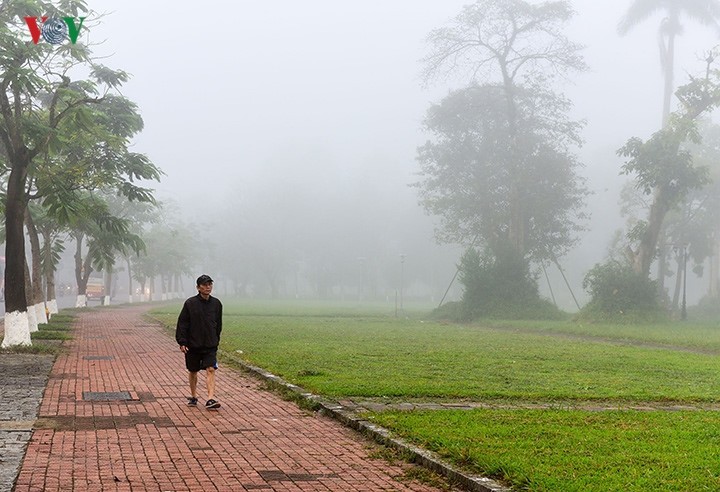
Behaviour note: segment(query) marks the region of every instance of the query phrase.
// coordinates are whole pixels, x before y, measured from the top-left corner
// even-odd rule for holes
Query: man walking
[[[210,276],[204,274],[197,278],[196,285],[198,294],[186,300],[179,315],[176,328],[176,340],[185,356],[186,367],[189,372],[189,382],[191,395],[188,399],[188,406],[197,406],[197,391],[198,373],[201,369],[206,371],[207,400],[204,406],[208,409],[216,409],[220,407],[220,403],[214,399],[215,385],[215,371],[217,367],[217,354],[222,328],[222,303],[216,298],[211,296],[213,281]]]

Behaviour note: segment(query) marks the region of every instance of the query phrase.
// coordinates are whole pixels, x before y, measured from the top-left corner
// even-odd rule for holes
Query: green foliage
[[[621,173],[635,176],[635,188],[652,197],[646,224],[633,230],[629,238],[637,246],[627,249],[632,255],[633,269],[644,276],[649,276],[650,267],[656,255],[666,215],[693,191],[709,183],[710,175],[708,167],[694,164],[692,152],[688,148],[688,144],[698,144],[701,139],[697,121],[702,115],[711,111],[720,104],[720,73],[710,68],[710,57],[705,77],[701,79],[691,78],[690,82],[677,90],[676,94],[681,103],[681,108],[670,116],[665,126],[646,141],[633,137],[616,153],[626,159]]]
[[[618,151],[618,155],[629,159],[622,167],[622,174],[632,175],[636,176],[638,188],[642,190],[644,194],[649,195],[656,189],[660,187],[665,187],[671,191],[667,193],[666,199],[673,204],[685,195],[689,190],[701,187],[709,182],[707,168],[693,166],[693,157],[689,151],[679,148],[684,138],[688,136],[689,129],[679,133],[677,128],[659,130],[646,143],[636,137],[632,138]]]
[[[653,322],[663,319],[667,316],[658,304],[656,283],[645,276],[635,272],[628,266],[616,260],[609,260],[603,264],[597,264],[588,272],[583,281],[583,288],[589,292],[592,300],[584,307],[579,315],[579,319],[594,319],[607,321],[646,322]]]
[[[468,249],[461,259],[459,280],[465,286],[461,305],[461,315],[464,320],[471,320],[481,318],[524,319],[562,319],[562,313],[550,303],[540,298],[536,279],[530,271],[529,261],[510,247],[498,249],[497,255],[486,252],[482,255],[474,248]]]
[[[132,269],[134,278],[142,283],[148,278],[152,278],[159,275],[192,275],[190,260],[193,252],[193,234],[188,225],[180,223],[170,223],[162,221],[154,224],[143,232],[145,248],[145,255],[132,257]]]
[[[17,252],[7,256],[6,275],[15,279],[23,278],[23,265],[16,258],[23,258],[22,219],[28,198],[42,202],[45,214],[60,224],[53,230],[43,226],[46,241],[59,233],[62,227],[80,220],[79,216],[90,215],[85,200],[88,192],[109,190],[128,200],[155,203],[152,191],[140,183],[159,179],[162,173],[147,157],[129,150],[130,141],[144,126],[136,105],[118,93],[118,88],[130,78],[125,71],[110,69],[96,62],[87,43],[65,43],[58,47],[44,42],[35,44],[30,41],[23,17],[29,15],[50,15],[93,17],[84,0],[6,0],[0,8],[0,83],[3,93],[0,99],[0,146],[5,148],[0,164],[5,172],[11,171],[18,179],[7,179],[6,231],[8,248]],[[140,253],[144,246],[140,237],[128,231],[128,225],[107,216],[100,218],[94,231],[83,231],[93,252],[92,262],[95,268],[113,265],[115,251]],[[6,309],[25,309],[24,281],[7,282]],[[45,271],[51,270],[63,245],[56,243],[45,251]],[[89,73],[84,79],[74,80],[74,75]]]
[[[447,242],[467,242],[474,237],[495,251],[504,248],[513,237],[523,236],[521,251],[539,257],[549,258],[549,251],[559,254],[572,245],[583,219],[584,181],[576,172],[578,163],[568,149],[579,140],[579,124],[568,120],[565,114],[571,105],[559,96],[536,89],[515,88],[513,101],[509,101],[504,87],[493,85],[475,85],[453,92],[429,110],[424,124],[434,137],[418,150],[418,159],[423,179],[413,185],[418,188],[422,206],[429,212],[441,217],[440,237]],[[507,108],[511,103],[515,108],[514,119],[507,116]],[[514,135],[508,132],[508,126],[515,126]]]
[[[120,70],[114,70],[99,64],[97,64],[92,66],[92,75],[97,81],[110,87],[117,88],[129,80],[129,74]]]

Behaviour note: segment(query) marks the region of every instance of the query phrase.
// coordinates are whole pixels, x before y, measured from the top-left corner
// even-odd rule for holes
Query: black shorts
[[[197,372],[208,368],[217,366],[217,350],[213,349],[209,350],[205,349],[195,349],[189,348],[185,356],[186,367],[189,372]]]

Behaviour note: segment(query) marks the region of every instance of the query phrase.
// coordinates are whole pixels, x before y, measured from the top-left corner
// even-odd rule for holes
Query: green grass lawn
[[[680,346],[701,351],[716,352],[720,356],[720,322],[707,322],[701,323],[681,322],[641,325],[590,324],[569,322],[522,321],[489,321],[484,325],[516,331],[521,331],[525,330],[582,336],[591,336],[612,339],[625,342],[635,342],[654,343],[660,345]]]
[[[368,416],[402,436],[435,451],[467,469],[506,480],[525,490],[720,490],[720,411],[582,411],[589,402],[610,402],[621,407],[634,404],[716,403],[720,395],[720,326],[709,324],[667,324],[639,327],[575,324],[568,322],[497,322],[468,325],[446,324],[422,320],[422,310],[406,310],[407,318],[394,318],[392,306],[384,304],[369,306],[324,304],[240,303],[226,302],[222,348],[239,356],[315,393],[341,399],[387,398],[391,400],[464,400],[508,404],[535,402],[550,404],[548,410],[490,409],[467,411],[382,412]],[[154,314],[173,326],[180,308],[162,309]]]
[[[395,431],[419,445],[436,452],[450,461],[472,471],[508,481],[519,489],[537,491],[654,491],[681,491],[720,490],[720,414],[716,412],[654,412],[620,411],[598,412],[558,410],[474,410],[470,411],[404,412],[385,412],[371,416],[373,421]]]

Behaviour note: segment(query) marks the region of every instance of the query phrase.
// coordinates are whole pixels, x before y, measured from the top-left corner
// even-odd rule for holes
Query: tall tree
[[[672,246],[672,259],[675,264],[675,286],[672,298],[672,308],[677,313],[681,294],[684,290],[683,281],[688,263],[696,275],[701,276],[705,273],[704,262],[716,254],[715,247],[719,225],[716,212],[720,206],[720,132],[720,127],[707,119],[698,126],[702,140],[699,145],[688,145],[686,149],[691,152],[695,167],[707,168],[709,175],[709,183],[701,188],[690,190],[687,196],[679,203],[677,207],[669,212],[666,221],[667,243]],[[713,295],[713,279],[716,275],[711,263],[709,274],[711,288],[709,294]],[[717,301],[717,296],[715,292],[713,300]]]
[[[30,196],[42,202],[48,214],[56,219],[60,225],[80,222],[77,216],[88,210],[84,203],[88,192],[101,192],[104,202],[110,203],[120,212],[120,204],[139,203],[152,207],[156,204],[151,190],[141,184],[159,180],[162,173],[145,155],[129,152],[130,138],[143,129],[143,122],[135,104],[121,96],[108,95],[89,109],[81,128],[72,122],[64,122],[48,151],[45,159],[36,166],[31,189],[35,192]],[[116,233],[110,234],[96,227],[82,232],[83,237],[90,232],[97,242],[117,240],[116,251],[121,252],[127,247]],[[95,265],[104,267],[107,274],[112,271],[115,261],[101,262],[95,258]],[[109,214],[123,220],[128,219],[114,210]],[[95,216],[91,214],[89,218],[93,221]]]
[[[110,213],[106,201],[97,194],[88,194],[83,201],[81,212],[70,220],[71,236],[76,241],[75,262],[75,273],[78,291],[76,307],[84,307],[86,303],[86,293],[87,283],[93,271],[100,271],[114,267],[116,254],[126,255],[131,251],[139,255],[145,248],[145,244],[139,236],[131,231],[131,223],[126,219],[120,218]]]
[[[662,123],[663,128],[667,123],[671,110],[671,100],[674,89],[674,68],[675,38],[683,32],[681,17],[686,17],[707,26],[717,27],[720,19],[720,1],[716,0],[634,0],[618,26],[618,31],[623,35],[639,24],[658,12],[664,12],[665,16],[661,22],[658,34],[659,38],[660,61],[664,80]]]
[[[107,69],[92,62],[90,51],[83,43],[68,43],[59,47],[45,42],[34,44],[31,40],[23,17],[28,15],[69,16],[80,17],[88,8],[83,0],[66,0],[55,2],[35,0],[4,0],[0,5],[0,139],[4,148],[8,175],[5,214],[6,237],[5,302],[5,336],[2,346],[31,343],[23,327],[27,322],[27,303],[25,289],[25,239],[23,229],[28,198],[28,178],[32,175],[34,161],[45,152],[62,122],[67,119],[83,122],[88,106],[101,100],[103,95],[127,79],[126,73]],[[81,83],[73,83],[71,74],[76,72],[79,64],[90,69],[90,77]]]
[[[634,0],[630,7],[618,26],[618,31],[622,36],[638,24],[646,20],[654,14],[663,11],[665,15],[661,21],[658,33],[658,42],[661,68],[664,80],[663,101],[661,120],[663,128],[668,125],[674,88],[675,42],[676,37],[684,32],[680,17],[686,17],[705,25],[717,28],[720,17],[720,1],[716,0]],[[662,300],[666,300],[665,293],[666,262],[664,260],[668,253],[665,246],[667,241],[665,229],[661,227],[658,238],[659,257],[657,286],[659,294]]]
[[[65,228],[52,218],[48,217],[39,206],[38,215],[35,220],[38,231],[42,238],[41,262],[42,274],[45,287],[45,298],[49,315],[58,313],[57,297],[55,279],[55,275],[62,253],[65,249],[65,242],[66,232]]]
[[[162,222],[157,222],[143,232],[143,237],[147,246],[145,254],[135,258],[131,265],[138,279],[153,279],[159,276],[161,283],[161,300],[166,300],[169,294],[173,293],[172,281],[178,277],[193,275],[192,261],[197,259],[192,257],[193,249],[192,233],[189,228],[173,219],[167,219]]]
[[[578,138],[578,126],[561,116],[568,103],[554,95],[516,89],[516,131],[514,138],[509,135],[504,91],[500,86],[471,86],[452,93],[427,113],[426,128],[435,138],[420,148],[418,159],[423,180],[417,184],[422,204],[428,211],[441,217],[441,238],[447,242],[462,242],[472,238],[498,256],[511,244],[518,255],[539,260],[551,260],[572,245],[580,228],[578,219],[583,218],[582,205],[586,191],[577,172],[577,161],[568,149]],[[524,218],[522,225],[523,249],[513,242],[512,216],[519,210]],[[513,173],[510,159],[522,158],[522,175]],[[517,190],[522,198],[518,203],[512,203],[511,189]]]
[[[448,171],[453,164],[470,168],[480,159],[491,160],[493,168],[503,170],[499,175],[486,174],[484,179],[495,180],[498,187],[493,195],[502,194],[502,210],[492,216],[493,220],[503,217],[503,224],[490,225],[497,231],[502,229],[507,245],[521,255],[539,251],[537,244],[531,244],[535,219],[526,201],[534,186],[539,160],[568,159],[565,144],[576,137],[577,124],[566,120],[567,103],[545,89],[550,78],[586,68],[577,46],[562,33],[561,27],[574,13],[566,1],[557,1],[532,4],[522,0],[479,0],[464,8],[449,26],[432,31],[428,37],[432,52],[425,58],[424,77],[426,81],[442,76],[460,76],[481,84],[470,88],[463,94],[450,95],[439,107],[450,111],[464,97],[475,100],[466,103],[483,106],[478,117],[472,115],[472,110],[465,109],[462,117],[436,127],[447,143],[455,141],[454,157],[449,146],[444,156],[432,155],[433,144],[420,149],[420,160],[426,174],[426,192],[444,185],[441,165]],[[464,194],[461,202],[452,202],[470,214],[484,198],[476,190],[459,188],[455,194],[457,198]],[[478,226],[481,220],[487,225],[490,217],[486,214],[470,222],[465,221],[462,234],[452,239],[468,243],[479,234],[486,234]],[[564,134],[557,147],[545,138],[549,132]],[[434,203],[432,211],[439,212],[443,200],[433,199],[426,194],[423,198],[427,207],[429,197]],[[492,149],[491,133],[502,138]],[[453,208],[448,207],[446,216],[457,222],[461,217],[451,217]],[[552,103],[546,111],[542,109],[542,102]],[[577,183],[577,175],[571,174],[571,182]],[[456,175],[459,179],[456,184],[463,186],[462,177]],[[550,187],[559,187],[559,183],[546,183]],[[572,196],[579,188],[574,187],[569,192]],[[473,145],[482,145],[487,154]],[[432,115],[428,119],[429,125],[434,125]],[[472,119],[463,123],[463,117]],[[542,155],[533,154],[540,149]]]
[[[645,195],[652,196],[647,220],[639,223],[635,228],[631,239],[635,239],[635,247],[628,246],[626,253],[634,271],[642,277],[648,277],[651,265],[656,256],[658,241],[665,217],[690,191],[701,187],[708,182],[708,168],[694,166],[691,152],[684,146],[689,142],[698,142],[700,137],[696,127],[698,118],[720,104],[720,86],[717,71],[711,71],[708,64],[707,76],[702,79],[694,79],[676,92],[683,108],[672,115],[667,126],[654,134],[649,140],[645,141],[638,138],[631,138],[617,153],[627,159],[623,167],[623,173],[636,176],[636,185]]]
[[[161,214],[164,209],[164,205],[156,202],[140,201],[131,201],[122,196],[115,196],[107,195],[105,199],[112,214],[121,219],[128,221],[129,227],[129,232],[142,238],[145,244],[145,248],[142,254],[147,255],[149,244],[149,239],[146,233],[146,229],[149,224],[154,224],[161,220]],[[118,250],[127,268],[128,287],[129,302],[133,302],[132,275],[132,268],[131,259],[138,255],[131,249]],[[106,271],[106,298],[111,295],[113,282],[111,271]],[[109,303],[110,299],[106,299],[105,304]],[[114,264],[111,269],[114,273]]]

